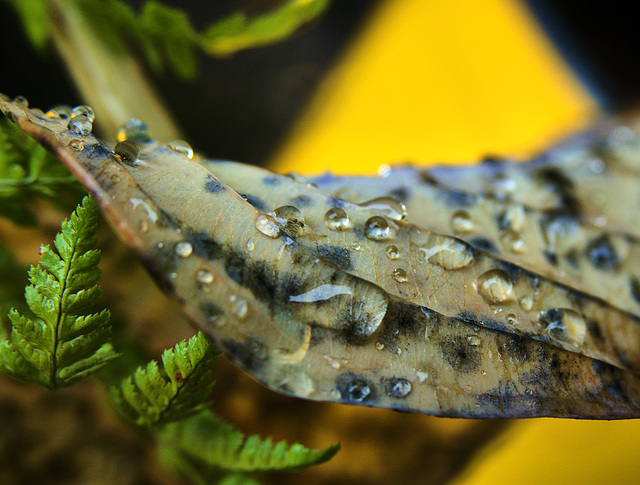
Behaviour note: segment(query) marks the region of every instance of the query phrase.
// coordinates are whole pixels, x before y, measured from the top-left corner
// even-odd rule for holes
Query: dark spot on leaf
[[[630,288],[631,294],[635,301],[640,304],[640,283],[639,279],[635,277],[631,277],[630,284]]]
[[[351,270],[351,265],[350,252],[345,248],[329,245],[324,245],[316,247],[315,253],[330,263],[343,270]]]
[[[303,194],[293,198],[291,201],[292,205],[293,205],[299,208],[303,207],[307,207],[311,205],[312,201],[312,199],[308,196]]]
[[[438,184],[437,180],[427,171],[423,171],[425,170],[419,172],[420,177],[423,183],[430,185],[437,186]]]
[[[620,264],[620,259],[608,236],[609,235],[602,235],[589,243],[585,249],[586,254],[593,266],[601,270],[616,269]]]
[[[544,254],[546,260],[553,266],[557,266],[559,261],[558,262],[558,257],[556,253],[552,251],[548,250],[543,250],[543,256]]]
[[[465,192],[449,189],[441,189],[440,195],[444,200],[447,206],[465,208],[473,205],[476,201],[477,197],[473,194]]]
[[[579,269],[579,256],[578,251],[574,248],[570,249],[565,255],[566,260],[569,265],[574,269]]]
[[[336,377],[336,386],[343,400],[354,403],[370,402],[376,400],[376,390],[372,382],[361,376],[352,372],[346,372]]]
[[[484,319],[480,320],[476,315],[470,312],[464,311],[456,316],[456,318],[469,325],[476,327],[481,327],[511,333],[502,323],[496,320],[488,319]]]
[[[221,342],[222,350],[227,356],[245,370],[252,373],[259,371],[268,359],[264,346],[256,341],[250,339],[247,343],[230,340],[225,340]]]
[[[510,361],[517,365],[523,364],[528,358],[528,344],[525,338],[511,334],[498,333],[496,336],[498,348],[503,360]]]
[[[207,175],[204,186],[204,188],[208,193],[215,194],[225,190],[224,185],[214,177],[211,175]]]
[[[498,250],[492,241],[486,238],[482,237],[477,237],[469,241],[470,244],[477,248],[490,253],[494,254],[498,254]]]
[[[573,182],[557,167],[544,167],[537,171],[537,175],[541,183],[550,189],[555,193],[564,209],[569,212],[578,213],[579,211],[579,204],[573,192],[574,190]]]
[[[259,198],[255,196],[247,194],[241,194],[241,197],[254,207],[256,209],[260,211],[266,212],[268,209],[265,203]]]
[[[262,181],[263,184],[269,186],[277,186],[281,184],[282,182],[280,178],[278,176],[274,175],[267,175]]]
[[[591,334],[594,339],[599,341],[603,341],[604,337],[602,333],[602,331],[599,324],[596,320],[592,319],[590,319],[587,323],[589,333]]]
[[[456,339],[452,341],[443,341],[439,342],[440,347],[445,361],[458,372],[465,373],[475,372],[479,369],[481,360],[480,352],[475,347],[470,345],[464,340]]]
[[[404,187],[400,187],[389,192],[389,196],[393,197],[402,202],[406,202],[408,199],[410,195],[410,191],[408,188]]]

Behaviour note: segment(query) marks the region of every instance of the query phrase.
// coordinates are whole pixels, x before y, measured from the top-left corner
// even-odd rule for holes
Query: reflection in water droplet
[[[66,120],[70,117],[71,109],[68,105],[57,105],[49,110],[45,115],[48,118],[56,118],[62,120]]]
[[[492,180],[492,191],[494,196],[498,199],[505,199],[509,197],[516,191],[517,187],[517,182],[503,174],[499,174]]]
[[[510,325],[518,325],[519,323],[515,314],[508,314],[506,318],[507,318],[507,323]]]
[[[258,231],[267,236],[272,238],[276,238],[280,236],[280,227],[274,218],[267,214],[261,213],[257,218],[255,223],[255,227]]]
[[[373,216],[366,221],[365,226],[365,235],[370,239],[375,241],[379,241],[389,239],[391,231],[390,227],[387,221],[383,217],[379,216]]]
[[[356,251],[362,251],[363,249],[361,245],[356,241],[351,244],[351,248]]]
[[[82,136],[85,136],[90,134],[92,130],[92,123],[87,117],[83,115],[79,115],[69,120],[67,127],[69,130]]]
[[[398,268],[394,269],[392,274],[394,279],[395,280],[400,283],[403,283],[408,281],[408,279],[407,274],[405,270],[401,268]]]
[[[474,335],[469,335],[471,336],[467,336],[467,342],[472,346],[479,346],[481,342],[480,338],[478,336]]]
[[[347,214],[343,209],[339,208],[331,208],[325,213],[324,220],[326,225],[330,230],[335,231],[339,231],[347,229],[349,226],[349,218]]]
[[[539,321],[546,326],[546,330],[550,337],[554,340],[563,342],[573,346],[578,346],[583,344],[586,336],[586,322],[583,316],[579,313],[571,309],[563,309],[562,308],[548,310],[540,313]]]
[[[140,150],[139,146],[136,143],[129,140],[125,140],[116,144],[114,148],[114,153],[120,157],[122,161],[126,163],[133,164],[137,160]]]
[[[348,286],[343,285],[323,284],[307,292],[297,295],[289,295],[289,301],[305,303],[309,303],[328,300],[329,299],[339,295],[352,295],[352,289]]]
[[[458,234],[466,234],[471,233],[475,230],[475,226],[472,218],[470,214],[465,210],[458,210],[452,214],[450,222],[451,227],[454,232]]]
[[[439,266],[446,270],[457,270],[471,265],[474,261],[473,250],[467,245],[451,237],[445,236],[435,236],[432,240],[432,244],[426,248],[419,248],[425,257],[425,261]]]
[[[148,131],[147,125],[143,122],[141,120],[132,118],[118,129],[116,136],[117,141],[121,142],[127,140],[132,141],[140,145],[143,145],[151,141]]]
[[[411,392],[412,388],[411,382],[406,379],[402,378],[396,378],[391,380],[391,388],[389,394],[391,397],[398,398],[403,398],[407,396]]]
[[[214,276],[210,271],[203,269],[201,269],[196,272],[196,279],[199,283],[207,285],[212,283],[214,280]]]
[[[85,146],[82,140],[78,139],[72,139],[68,141],[67,146],[74,151],[82,151],[85,147]]]
[[[522,308],[526,311],[530,311],[532,309],[533,305],[533,299],[529,296],[524,296],[519,299],[519,303],[521,307]]]
[[[394,260],[399,258],[399,252],[398,248],[394,245],[391,245],[386,248],[386,253],[389,258],[390,259]]]
[[[304,234],[305,220],[300,210],[294,206],[288,205],[287,205],[276,208],[273,212],[275,220],[281,225],[283,230],[288,236],[293,237],[299,236]]]
[[[382,342],[378,341],[375,344],[376,349],[379,350],[383,350],[385,346]]]
[[[405,205],[398,200],[392,197],[384,196],[386,197],[380,197],[364,202],[357,204],[360,207],[368,209],[372,209],[383,214],[387,218],[395,221],[399,221],[403,219],[407,216],[407,210]]]
[[[238,299],[233,305],[232,313],[239,319],[242,319],[246,317],[248,313],[248,307],[247,302],[241,299]]]
[[[255,249],[255,245],[253,241],[249,241],[246,243],[246,247],[249,252],[251,252]]]
[[[192,159],[194,154],[192,147],[184,140],[174,140],[167,143],[166,144],[169,148],[177,152],[187,156],[190,159]]]
[[[73,108],[70,112],[70,118],[74,118],[80,116],[85,116],[92,124],[95,119],[95,115],[93,109],[88,106],[84,105],[80,105]]]
[[[526,249],[525,244],[523,240],[518,233],[511,230],[505,230],[500,233],[500,239],[506,249],[512,252],[517,253],[523,253]]]
[[[495,304],[504,302],[514,297],[513,290],[513,285],[508,275],[502,270],[493,269],[481,275],[477,281],[477,290],[481,297],[489,304]]]
[[[185,258],[189,257],[192,253],[193,252],[193,248],[191,244],[190,243],[185,241],[181,241],[176,244],[175,249],[175,253],[180,257]]]

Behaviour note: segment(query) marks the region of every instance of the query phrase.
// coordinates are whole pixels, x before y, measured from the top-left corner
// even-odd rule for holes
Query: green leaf
[[[333,457],[339,451],[339,445],[334,445],[322,450],[307,449],[301,444],[288,445],[284,440],[274,444],[270,438],[263,440],[256,435],[246,438],[241,432],[212,413],[207,411],[185,420],[167,425],[160,431],[160,436],[165,443],[178,449],[183,453],[208,465],[230,472],[253,473],[273,471],[295,471],[305,467],[322,463]]]
[[[163,369],[160,369],[156,361],[151,361],[145,366],[138,367],[132,374],[121,381],[119,385],[110,387],[110,395],[119,410],[125,417],[139,425],[149,426],[167,423],[185,418],[202,411],[213,387],[210,381],[211,374],[209,369],[218,354],[203,334],[199,333],[187,341],[179,342],[173,349],[165,350],[162,356]]]
[[[47,2],[46,0],[5,0],[16,12],[23,26],[25,33],[34,47],[40,50],[44,48],[49,35],[49,29],[50,21]]]
[[[248,18],[243,12],[236,12],[206,29],[200,39],[203,50],[211,55],[218,56],[230,55],[240,50],[254,47],[263,46],[284,40],[290,36],[306,23],[320,15],[329,6],[329,0],[289,0],[277,9],[254,18]]]
[[[18,127],[3,117],[0,121],[0,215],[9,219],[17,225],[35,225],[36,219],[27,204],[35,195],[47,197],[59,203],[63,200],[61,196],[61,189],[69,189],[79,194],[80,185],[69,172],[56,158]]]
[[[62,223],[62,230],[56,237],[54,243],[57,253],[48,246],[42,246],[40,266],[32,266],[28,273],[31,284],[25,288],[25,298],[32,315],[27,317],[14,308],[8,313],[12,326],[10,337],[0,343],[0,370],[17,379],[40,384],[50,389],[65,387],[85,377],[117,356],[110,342],[111,327],[109,323],[110,315],[108,309],[90,314],[100,295],[100,288],[95,286],[100,276],[99,263],[100,253],[95,250],[98,212],[97,203],[90,197],[85,197],[69,220]]]

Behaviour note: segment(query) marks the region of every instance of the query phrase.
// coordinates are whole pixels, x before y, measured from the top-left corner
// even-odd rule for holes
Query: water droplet
[[[504,271],[496,269],[488,271],[480,276],[477,281],[477,290],[480,295],[487,303],[492,304],[502,303],[514,297],[513,289],[513,285],[509,277]]]
[[[418,378],[420,382],[424,382],[428,377],[428,372],[416,371],[416,375]]]
[[[471,336],[467,336],[467,342],[472,346],[479,346],[481,342],[480,338],[478,336],[474,335],[469,335]]]
[[[407,396],[411,392],[412,388],[411,382],[406,379],[402,378],[395,378],[390,380],[391,387],[389,391],[389,396],[396,398],[403,398]]]
[[[282,226],[283,232],[292,238],[304,234],[305,220],[300,210],[294,206],[286,205],[275,209],[273,212],[275,220]]]
[[[474,256],[472,248],[465,244],[451,237],[443,236],[438,235],[432,238],[432,244],[427,248],[419,248],[425,257],[425,261],[439,266],[446,270],[457,270],[471,265],[474,261]]]
[[[258,231],[267,236],[271,238],[278,238],[281,234],[279,225],[273,217],[267,214],[261,213],[257,218],[255,223],[255,227]]]
[[[583,316],[579,313],[571,309],[563,309],[562,308],[548,310],[540,313],[539,321],[546,326],[546,331],[553,340],[564,342],[573,346],[578,346],[583,344],[586,336],[586,322]]]
[[[122,161],[129,164],[133,164],[137,160],[140,150],[139,146],[136,143],[129,140],[125,140],[117,143],[114,148],[114,153],[121,158]]]
[[[499,174],[493,179],[492,183],[493,195],[498,199],[505,199],[515,192],[517,188],[517,182],[503,174]]]
[[[376,349],[379,350],[383,350],[385,346],[382,342],[378,341],[375,344]]]
[[[511,230],[505,230],[500,233],[500,239],[503,244],[505,248],[514,253],[523,253],[526,249],[524,241],[520,236],[520,234],[515,232]]]
[[[84,142],[80,139],[72,139],[68,141],[67,146],[74,151],[82,151],[85,147]]]
[[[190,159],[192,159],[194,154],[192,147],[184,140],[174,140],[165,144],[169,147],[169,148],[177,152],[187,156]]]
[[[156,244],[156,248],[161,249],[165,248],[164,247],[164,243],[163,242],[159,242]]]
[[[255,245],[253,241],[249,241],[246,243],[246,247],[249,252],[251,252],[255,249]]]
[[[324,220],[326,225],[330,230],[335,231],[341,231],[347,229],[349,226],[349,218],[347,214],[343,209],[339,208],[331,208],[325,213]]]
[[[524,296],[519,299],[519,303],[521,307],[522,308],[526,311],[530,311],[532,309],[533,305],[533,299],[529,296]]]
[[[383,178],[387,178],[390,174],[391,176],[392,168],[387,164],[383,164],[378,167],[377,173],[378,172],[379,177]]]
[[[458,234],[466,234],[474,232],[475,226],[471,216],[467,211],[463,210],[458,210],[452,214],[450,222],[451,227],[454,232]]]
[[[122,142],[126,140],[132,141],[140,145],[148,143],[152,140],[151,139],[148,132],[148,128],[146,124],[140,120],[132,118],[117,130],[116,138],[118,142]]]
[[[175,253],[180,257],[185,258],[189,257],[192,253],[193,252],[193,248],[191,244],[189,242],[185,241],[181,241],[176,244],[175,249]]]
[[[396,268],[395,270],[394,268],[392,275],[394,279],[395,280],[400,283],[403,283],[408,281],[408,277],[406,272],[404,269],[400,268]]]
[[[526,220],[526,215],[524,207],[519,204],[513,204],[508,206],[507,210],[500,216],[500,225],[502,229],[510,230],[517,233],[521,232],[524,228]]]
[[[79,115],[69,120],[67,127],[69,130],[82,136],[85,136],[90,134],[92,130],[92,123],[87,117],[83,115]]]
[[[373,216],[366,221],[365,226],[365,235],[370,239],[375,241],[379,241],[391,238],[390,237],[391,230],[387,220],[380,216]]]
[[[395,245],[391,245],[386,248],[386,253],[389,258],[390,259],[395,260],[399,258],[399,250]]]
[[[214,276],[210,271],[203,269],[201,269],[196,272],[196,279],[199,283],[207,285],[212,283],[214,280]]]
[[[513,325],[514,326],[519,324],[519,322],[515,314],[514,314],[511,313],[506,316],[507,322],[509,325]]]
[[[70,119],[79,116],[85,116],[92,124],[95,119],[95,115],[93,109],[88,106],[84,105],[80,105],[73,108],[70,113]]]
[[[66,120],[70,117],[71,109],[68,105],[58,105],[48,110],[44,117],[50,118],[54,118],[62,120]]]
[[[363,249],[361,245],[356,241],[355,241],[351,244],[351,248],[356,251],[362,251]]]
[[[16,96],[13,100],[14,103],[21,106],[28,109],[29,103],[26,97],[22,96]]]
[[[233,305],[232,313],[239,319],[242,319],[246,317],[248,313],[248,307],[247,302],[241,299],[238,299]]]
[[[407,210],[405,205],[401,202],[393,197],[386,196],[384,197],[380,197],[357,204],[360,208],[371,209],[381,213],[390,220],[399,221],[403,219],[407,216]]]

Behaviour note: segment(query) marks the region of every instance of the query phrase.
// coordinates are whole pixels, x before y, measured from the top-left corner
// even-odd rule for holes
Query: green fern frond
[[[163,370],[156,361],[152,361],[145,366],[138,367],[133,374],[122,380],[119,385],[110,387],[110,395],[119,410],[125,417],[139,425],[149,426],[167,423],[185,418],[202,411],[213,387],[213,383],[210,383],[210,367],[215,360],[218,354],[201,332],[187,341],[180,342],[172,349],[165,350],[162,356]]]
[[[167,425],[160,431],[160,436],[165,443],[176,448],[181,452],[206,464],[228,472],[253,473],[276,471],[296,471],[309,466],[322,463],[333,457],[339,451],[339,445],[334,445],[322,450],[307,449],[301,444],[288,445],[284,440],[274,444],[270,438],[262,440],[259,436],[254,435],[247,438],[239,431],[212,413],[207,411],[185,420]]]
[[[85,197],[70,218],[62,223],[62,230],[55,238],[54,243],[57,253],[48,246],[42,246],[40,265],[31,267],[28,273],[31,284],[25,288],[25,300],[33,315],[29,318],[13,308],[8,314],[12,325],[10,337],[0,343],[0,370],[17,379],[40,384],[50,389],[66,387],[88,375],[116,356],[110,341],[111,328],[109,324],[110,314],[108,310],[90,313],[100,297],[100,288],[96,285],[100,277],[100,252],[95,249],[98,213],[97,203],[90,197]]]
[[[22,130],[2,116],[0,120],[0,215],[8,218],[17,225],[32,225],[36,222],[34,216],[25,203],[35,195],[45,196],[60,202],[60,190],[72,188],[79,192],[79,184],[64,166],[50,153]]]
[[[243,49],[263,46],[284,40],[305,24],[321,14],[328,6],[330,0],[288,0],[272,11],[250,18],[240,11],[208,26],[202,34],[193,28],[186,12],[163,4],[155,0],[147,0],[138,14],[128,5],[120,0],[69,0],[63,8],[78,8],[94,31],[99,33],[106,43],[118,52],[127,52],[132,45],[143,51],[151,67],[158,71],[168,67],[184,78],[193,77],[198,69],[196,51],[200,49],[214,57],[227,56]],[[44,45],[53,20],[47,12],[45,0],[25,2],[21,0],[7,0],[19,15],[29,38],[38,46]]]

